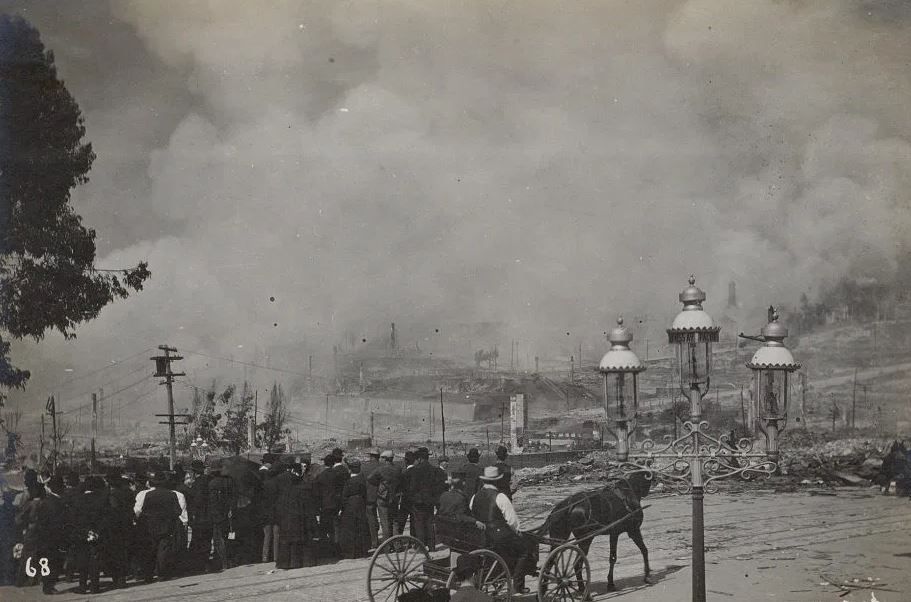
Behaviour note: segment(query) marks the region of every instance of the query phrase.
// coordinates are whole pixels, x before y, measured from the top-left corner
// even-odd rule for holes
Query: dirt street
[[[824,495],[808,493],[775,493],[771,490],[709,495],[705,496],[708,600],[871,601],[871,592],[881,602],[907,601],[911,589],[911,500],[880,496],[877,489],[844,489]],[[234,568],[221,574],[186,578],[100,594],[99,599],[114,601],[191,600],[199,602],[243,599],[353,601],[366,600],[365,582],[368,560],[347,561],[301,570],[270,572],[272,565],[257,565]],[[677,602],[690,599],[690,505],[688,496],[649,496],[643,532],[649,549],[653,576],[651,584],[643,584],[641,557],[629,538],[621,537],[615,574],[618,592],[607,592],[608,538],[597,539],[591,550],[594,600],[616,599]],[[540,523],[551,504],[567,494],[590,486],[572,488],[524,488],[515,499],[526,527]],[[42,597],[39,589],[0,588],[1,600],[30,600]],[[79,598],[67,592],[53,599],[70,600]]]

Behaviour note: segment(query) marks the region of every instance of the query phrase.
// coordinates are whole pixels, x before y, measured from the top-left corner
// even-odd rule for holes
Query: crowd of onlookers
[[[0,504],[0,582],[26,587],[40,584],[45,595],[56,593],[62,581],[78,582],[77,592],[86,593],[127,586],[128,581],[148,582],[260,562],[274,562],[277,569],[292,569],[345,558],[364,558],[387,538],[407,531],[433,550],[435,515],[445,514],[483,526],[472,518],[467,502],[481,487],[484,477],[476,448],[469,451],[466,464],[457,473],[449,474],[445,456],[432,465],[426,447],[406,452],[400,461],[392,451],[369,450],[361,460],[336,448],[315,465],[308,454],[264,457],[262,465],[252,464],[253,479],[238,478],[237,471],[227,469],[230,458],[205,463],[195,459],[186,471],[179,465],[172,471],[127,475],[115,468],[101,474],[41,474],[29,469],[24,474],[24,490],[17,492],[5,486]],[[507,450],[501,446],[497,488],[511,495]],[[446,491],[454,492],[447,503]]]

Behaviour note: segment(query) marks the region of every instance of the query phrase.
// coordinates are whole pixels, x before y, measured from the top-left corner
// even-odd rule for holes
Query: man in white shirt
[[[150,488],[137,494],[134,509],[136,516],[144,524],[154,548],[148,551],[153,553],[146,557],[145,580],[150,583],[154,574],[158,575],[160,580],[166,580],[170,578],[176,559],[176,551],[173,540],[179,535],[180,523],[186,524],[188,520],[186,509],[186,501],[183,495],[167,488],[167,479],[162,475],[152,475],[149,480]]]
[[[176,495],[181,512],[179,516],[180,521],[181,521],[185,527],[188,523],[188,519],[186,499],[183,493],[175,490],[165,489],[170,491]],[[141,514],[145,500],[146,494],[159,488],[151,485],[148,489],[139,492],[136,497],[134,507],[134,512],[138,518]]]
[[[537,560],[537,544],[533,538],[521,533],[519,519],[510,498],[498,489],[497,482],[504,477],[498,466],[487,466],[479,477],[483,485],[472,498],[469,505],[475,519],[485,524],[488,546],[495,552],[502,556],[513,571],[515,592],[520,593],[527,593],[524,583],[526,575],[533,574]]]

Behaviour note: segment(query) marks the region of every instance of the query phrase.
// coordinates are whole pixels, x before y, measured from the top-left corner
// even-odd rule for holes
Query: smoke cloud
[[[322,354],[348,330],[364,338],[382,336],[391,320],[419,331],[457,322],[501,320],[535,352],[557,354],[582,339],[594,344],[618,313],[649,315],[654,342],[677,309],[676,295],[692,271],[709,294],[709,309],[722,307],[728,281],[736,280],[741,299],[758,307],[789,302],[842,274],[888,277],[911,234],[911,122],[906,111],[911,92],[911,16],[897,4],[836,1],[719,3],[701,0],[654,2],[349,2],[237,2],[120,2],[56,6],[54,10],[105,16],[77,27],[34,3],[10,7],[33,21],[57,56],[61,73],[86,112],[88,132],[98,154],[91,182],[76,193],[78,209],[100,231],[100,264],[111,268],[148,258],[154,276],[146,291],[108,308],[71,343],[52,336],[39,345],[18,345],[17,352],[47,385],[43,370],[118,357],[159,342],[254,361],[276,347],[297,345]],[[207,367],[188,357],[190,371]]]

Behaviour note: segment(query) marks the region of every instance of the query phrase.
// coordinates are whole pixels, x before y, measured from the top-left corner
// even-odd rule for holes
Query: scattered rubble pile
[[[892,441],[879,438],[863,438],[833,439],[825,434],[797,431],[788,435],[781,445],[781,476],[790,481],[804,485],[844,485],[869,486],[879,473],[883,457]],[[606,480],[610,452],[594,452],[577,460],[538,468],[523,468],[514,471],[514,481],[525,486],[573,482]]]
[[[817,484],[821,481],[827,484],[844,484],[868,486],[879,473],[883,457],[891,442],[883,439],[859,438],[828,440],[816,434],[808,433],[805,440],[793,436],[789,445],[782,444],[782,458],[780,463],[782,475],[801,480],[801,484]]]

